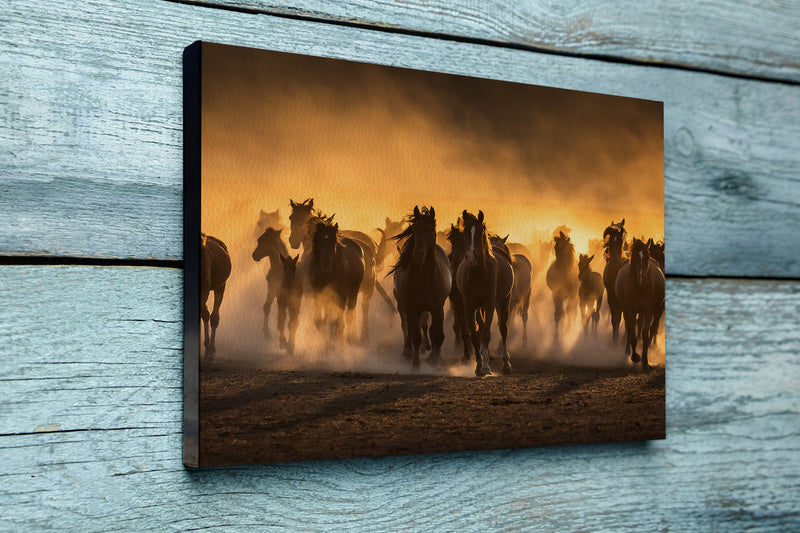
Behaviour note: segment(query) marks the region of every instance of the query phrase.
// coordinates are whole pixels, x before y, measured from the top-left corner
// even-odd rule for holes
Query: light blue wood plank
[[[0,8],[0,20],[5,30],[0,38],[0,102],[7,116],[0,129],[2,192],[0,196],[0,253],[177,259],[181,258],[181,50],[196,39],[606,93],[665,101],[665,139],[667,271],[672,274],[800,277],[800,263],[794,250],[800,248],[798,184],[800,173],[800,128],[793,111],[800,108],[800,87],[668,69],[618,64],[402,35],[149,0],[134,5],[103,1],[75,4],[47,4],[15,0]]]
[[[279,4],[262,0],[189,0],[194,4],[248,10],[265,13],[436,34],[527,47],[559,53],[566,53],[702,69],[739,75],[763,77],[800,82],[800,63],[796,60],[799,46],[800,5],[793,2],[774,2],[711,0],[688,2],[639,2],[622,4],[613,0],[571,1],[524,0],[511,3],[494,0],[476,2],[469,0],[412,0],[394,1],[352,0],[296,0]]]
[[[615,531],[623,529],[687,531],[760,529],[789,531],[800,527],[800,385],[800,327],[800,282],[669,280],[667,290],[667,441],[304,463],[188,471],[181,466],[181,271],[139,268],[41,267],[0,267],[0,294],[7,310],[0,324],[0,395],[5,399],[0,415],[0,498],[3,502],[0,530],[54,529],[97,531],[115,528],[158,531],[210,528],[371,531],[420,530],[570,530]]]

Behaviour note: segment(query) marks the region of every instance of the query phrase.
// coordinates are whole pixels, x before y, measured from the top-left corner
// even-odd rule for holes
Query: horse
[[[269,317],[272,304],[276,298],[283,281],[284,271],[280,259],[283,256],[288,256],[288,250],[285,244],[281,238],[282,229],[275,229],[269,226],[258,239],[256,247],[252,253],[253,260],[257,262],[268,256],[270,263],[270,268],[266,275],[267,289],[267,293],[266,300],[263,306],[264,319],[262,330],[265,338],[269,339],[270,335],[269,328]]]
[[[231,272],[231,260],[227,247],[222,241],[215,237],[201,233],[200,256],[200,289],[201,317],[204,329],[204,345],[206,358],[212,358],[215,353],[215,342],[216,332],[220,319],[219,311],[223,300],[227,281]],[[207,304],[209,293],[214,291],[214,303],[212,311],[209,316]],[[209,336],[209,321],[211,329]]]
[[[278,328],[281,348],[286,349],[289,354],[294,353],[296,331],[298,326],[298,320],[303,294],[303,284],[297,273],[297,266],[299,254],[292,258],[279,254],[282,265],[283,276],[277,298],[278,308]],[[289,336],[288,341],[284,333],[284,326],[286,322],[288,312],[288,330]]]
[[[315,324],[321,333],[328,325],[333,340],[338,340],[352,322],[352,317],[365,273],[363,250],[354,240],[338,235],[338,224],[333,224],[331,220],[320,217],[313,232],[307,270],[308,277],[315,299]]]
[[[665,273],[665,248],[663,240],[656,242],[655,243],[651,237],[647,242],[648,250],[651,256],[651,261],[655,260],[659,267],[662,273]],[[664,312],[664,306],[662,302],[662,306],[656,311],[651,328],[651,344],[655,346],[660,319]]]
[[[611,222],[602,235],[605,246],[604,254],[606,263],[603,274],[603,282],[605,287],[611,319],[613,341],[618,342],[619,323],[621,319],[622,309],[616,294],[616,280],[619,272],[625,263],[623,253],[626,232],[624,228],[625,218],[618,223]]]
[[[621,305],[624,318],[627,337],[625,356],[630,352],[632,362],[636,363],[641,360],[643,368],[648,369],[648,351],[654,318],[664,303],[665,285],[665,279],[656,262],[650,260],[649,250],[644,242],[634,237],[630,250],[630,261],[621,268],[616,280],[615,287],[617,297]],[[636,353],[637,335],[637,325],[642,339],[642,352],[641,357]]]
[[[367,235],[359,231],[341,230],[337,234],[343,238],[348,238],[360,247],[364,266],[364,274],[360,288],[361,300],[361,342],[365,341],[369,335],[369,310],[371,299],[375,291],[379,293],[390,309],[394,310],[394,304],[386,291],[377,281],[375,261],[377,253],[377,244]],[[297,249],[303,244],[304,254],[301,263],[301,271],[305,270],[303,263],[306,251],[310,249],[313,234],[318,222],[332,222],[333,216],[327,218],[314,208],[312,197],[300,203],[289,200],[292,211],[290,216],[291,230],[289,241],[292,248]]]
[[[398,243],[396,248],[390,245],[392,238],[405,230],[405,225],[403,221],[393,221],[388,217],[385,218],[385,228],[375,228],[375,230],[381,234],[376,256],[376,271],[381,272],[387,262],[395,263],[399,256],[398,250],[402,243]]]
[[[556,342],[559,338],[561,318],[565,315],[571,324],[574,320],[576,308],[578,303],[578,273],[575,259],[574,246],[571,242],[570,238],[560,230],[558,235],[554,237],[554,245],[555,259],[548,268],[546,275],[546,283],[552,294],[554,308],[555,336]]]
[[[441,361],[440,351],[444,338],[443,326],[445,301],[450,293],[452,282],[449,262],[443,249],[436,242],[436,232],[435,209],[415,206],[413,214],[408,217],[408,227],[401,233],[392,237],[397,241],[403,240],[399,259],[390,272],[393,276],[394,293],[404,332],[403,355],[411,355],[413,369],[418,369],[420,365],[419,358],[420,346],[422,342],[423,313],[430,313],[431,319],[430,333],[431,349],[428,362],[438,365]]]
[[[502,371],[505,375],[511,372],[510,356],[508,350],[507,335],[514,275],[510,257],[499,248],[492,247],[487,236],[483,212],[479,210],[478,217],[464,210],[461,219],[461,229],[465,239],[466,251],[464,259],[460,262],[456,274],[456,279],[464,304],[466,329],[472,341],[476,362],[475,374],[479,376],[491,375],[489,347],[494,310],[498,312],[498,325],[502,336],[503,366]]]
[[[470,357],[470,334],[466,326],[464,304],[463,297],[458,287],[458,284],[454,282],[451,286],[449,297],[451,309],[454,317],[453,328],[456,348],[460,342],[463,348],[463,353],[462,360],[467,361]],[[458,267],[466,255],[466,248],[464,235],[460,228],[461,224],[461,218],[458,218],[455,225],[451,223],[450,228],[447,234],[447,238],[450,243],[451,252],[448,256],[452,280],[456,280]]]
[[[260,210],[259,220],[256,222],[257,233],[261,233],[268,228],[281,229],[285,228],[280,215],[279,208],[272,212],[265,212],[264,210]]]
[[[514,284],[512,289],[511,306],[511,316],[518,313],[521,318],[523,324],[522,335],[522,343],[523,349],[527,349],[527,327],[528,313],[532,288],[532,266],[527,256],[523,254],[512,254],[512,249],[526,248],[518,243],[508,243],[508,236],[501,238],[493,234],[490,238],[490,242],[494,248],[501,248],[510,259],[514,275]]]
[[[592,271],[590,264],[595,256],[589,256],[584,254],[580,254],[578,264],[578,278],[580,282],[579,291],[579,306],[584,332],[587,332],[590,319],[591,319],[593,333],[597,335],[597,328],[605,289],[604,288],[602,276],[600,273]]]

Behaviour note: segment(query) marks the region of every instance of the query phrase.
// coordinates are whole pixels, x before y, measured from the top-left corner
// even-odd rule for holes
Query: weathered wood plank
[[[6,309],[0,328],[0,395],[4,401],[0,414],[1,529],[137,529],[245,528],[327,530],[414,530],[541,529],[572,530],[668,529],[679,531],[746,529],[794,530],[800,527],[800,406],[800,328],[800,282],[669,280],[667,290],[667,441],[304,463],[190,471],[181,466],[181,271],[143,268],[0,267],[0,294]]]
[[[665,160],[667,271],[672,274],[800,277],[800,232],[800,125],[793,114],[800,106],[800,87],[654,67],[635,66],[387,33],[148,0],[134,6],[99,0],[92,3],[44,5],[16,0],[0,9],[0,20],[5,30],[0,38],[0,104],[3,108],[0,212],[5,222],[0,229],[0,254],[176,259],[181,257],[181,52],[184,46],[198,39],[614,94],[665,101]]]
[[[464,0],[422,0],[379,2],[364,0],[333,1],[325,0],[297,0],[279,5],[265,0],[188,0],[193,4],[247,10],[256,12],[372,26],[492,42],[556,52],[679,66],[738,75],[763,77],[800,82],[800,64],[796,56],[799,47],[800,5],[793,3],[768,3],[755,1],[705,0],[697,2],[644,2],[621,4],[612,0],[595,0],[591,2],[531,0],[509,3],[495,0],[479,2]]]

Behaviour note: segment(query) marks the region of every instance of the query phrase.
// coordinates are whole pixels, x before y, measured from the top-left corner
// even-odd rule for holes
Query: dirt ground
[[[250,368],[212,367],[201,371],[200,414],[200,457],[204,466],[216,465],[390,455],[599,442],[660,439],[665,437],[665,373],[663,365],[644,373],[637,364],[619,368],[595,368],[563,365],[550,362],[517,360],[511,376],[494,375],[487,378],[345,372],[314,370],[279,371]]]

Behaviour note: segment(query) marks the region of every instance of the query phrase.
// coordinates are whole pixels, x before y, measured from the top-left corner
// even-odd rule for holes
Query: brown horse
[[[364,259],[362,249],[354,240],[338,236],[338,225],[321,216],[313,233],[307,268],[307,273],[315,299],[314,313],[317,329],[324,333],[325,327],[329,327],[331,340],[337,341],[350,328],[360,288],[365,274]]]
[[[657,266],[656,262],[650,260],[648,248],[644,242],[634,238],[630,251],[630,261],[621,268],[616,281],[616,294],[622,307],[627,337],[625,354],[631,353],[631,360],[635,363],[641,361],[643,368],[648,368],[648,350],[650,343],[651,329],[654,318],[664,303],[665,285],[664,275]],[[642,339],[642,352],[641,357],[636,353],[637,335],[637,325]]]
[[[206,358],[210,359],[214,356],[216,331],[220,320],[219,310],[223,300],[227,281],[231,272],[231,262],[230,255],[226,246],[223,242],[215,237],[201,233],[200,258],[200,291],[201,313],[204,329],[204,344]],[[210,291],[214,291],[214,303],[212,312],[209,314],[207,303]],[[209,335],[209,321],[211,330]]]
[[[385,228],[375,228],[381,235],[376,256],[376,270],[379,272],[383,271],[384,265],[387,263],[395,264],[399,256],[399,249],[402,245],[402,241],[394,245],[390,242],[394,236],[401,234],[405,229],[405,223],[402,221],[393,221],[388,217],[385,218]]]
[[[469,347],[471,335],[466,326],[464,304],[463,297],[455,281],[451,286],[451,290],[449,295],[450,307],[453,313],[453,328],[456,347],[461,343],[463,350],[462,361],[468,361],[471,355]],[[447,238],[450,243],[451,252],[448,256],[452,279],[456,281],[457,271],[466,254],[466,249],[464,235],[460,228],[461,224],[461,218],[458,218],[455,225],[451,224],[450,229],[447,234]]]
[[[656,261],[662,273],[665,273],[665,250],[664,241],[654,242],[652,238],[647,241],[648,250],[651,256],[651,261]],[[651,345],[655,345],[661,317],[664,312],[664,305],[662,301],[662,306],[656,311],[651,328]]]
[[[408,226],[404,232],[393,237],[397,240],[404,240],[398,261],[390,272],[394,275],[394,292],[404,329],[404,354],[411,352],[413,369],[419,368],[419,352],[422,341],[423,313],[431,313],[430,338],[432,345],[429,362],[437,365],[440,361],[440,350],[444,339],[443,326],[444,315],[443,306],[450,292],[452,281],[448,260],[442,248],[436,244],[436,230],[435,211],[433,207],[420,209],[415,207],[413,213],[408,219]]]
[[[348,238],[360,247],[364,265],[364,274],[360,288],[361,302],[361,340],[365,341],[369,335],[369,310],[372,297],[376,290],[390,308],[394,310],[394,304],[389,296],[377,280],[375,261],[377,253],[377,244],[367,235],[359,231],[341,230],[336,233],[343,238]],[[310,250],[314,232],[318,222],[331,222],[333,216],[325,217],[318,211],[314,209],[314,199],[310,198],[301,203],[290,200],[292,211],[290,216],[291,230],[289,241],[292,248],[297,249],[302,243],[304,251],[301,261],[301,271],[305,271],[303,264],[307,250]]]
[[[298,254],[293,258],[280,255],[283,273],[281,286],[277,297],[278,309],[278,327],[281,348],[286,349],[290,355],[294,352],[296,334],[303,293],[303,284],[297,273]],[[288,313],[288,340],[284,334],[284,329]]]
[[[269,258],[270,263],[270,267],[266,276],[267,288],[267,293],[266,300],[263,306],[264,319],[262,330],[266,338],[270,338],[269,325],[269,317],[272,304],[275,300],[282,285],[284,274],[284,269],[280,259],[283,256],[288,256],[288,250],[281,237],[282,230],[267,227],[258,239],[256,247],[252,253],[253,260],[257,262],[265,257]]]
[[[458,288],[463,297],[466,329],[472,341],[476,362],[476,375],[482,376],[491,375],[489,347],[494,310],[498,312],[498,325],[501,333],[503,348],[503,374],[511,373],[510,356],[508,350],[507,335],[514,275],[510,258],[501,248],[493,248],[487,236],[483,212],[479,210],[478,217],[464,210],[462,214],[462,225],[461,229],[465,239],[466,253],[457,270],[456,277]]]
[[[568,236],[560,230],[558,235],[554,237],[554,243],[555,259],[548,268],[546,275],[546,283],[552,294],[554,309],[555,335],[556,342],[560,336],[560,323],[565,314],[569,324],[574,322],[578,300],[578,273],[573,244]]]
[[[624,228],[625,219],[624,218],[618,223],[612,222],[605,230],[603,234],[603,239],[605,246],[605,257],[606,263],[603,275],[603,281],[606,291],[607,298],[611,319],[613,341],[617,343],[618,337],[618,333],[622,312],[622,307],[616,295],[616,280],[619,272],[625,263],[623,255],[623,250],[625,247],[625,240],[626,232]]]
[[[584,333],[588,331],[589,320],[592,324],[592,331],[596,335],[603,298],[604,292],[604,288],[602,276],[597,272],[592,271],[590,264],[595,256],[589,256],[584,254],[580,254],[578,264],[580,286],[579,287],[579,305]]]
[[[500,248],[504,250],[506,255],[510,258],[514,275],[514,282],[512,290],[511,305],[511,316],[518,313],[521,318],[523,324],[522,335],[522,343],[523,349],[527,349],[527,327],[528,313],[530,302],[532,286],[532,265],[526,255],[522,254],[512,254],[512,249],[516,249],[525,248],[524,245],[508,242],[508,235],[502,239],[498,236],[494,235],[489,237],[493,248]]]

